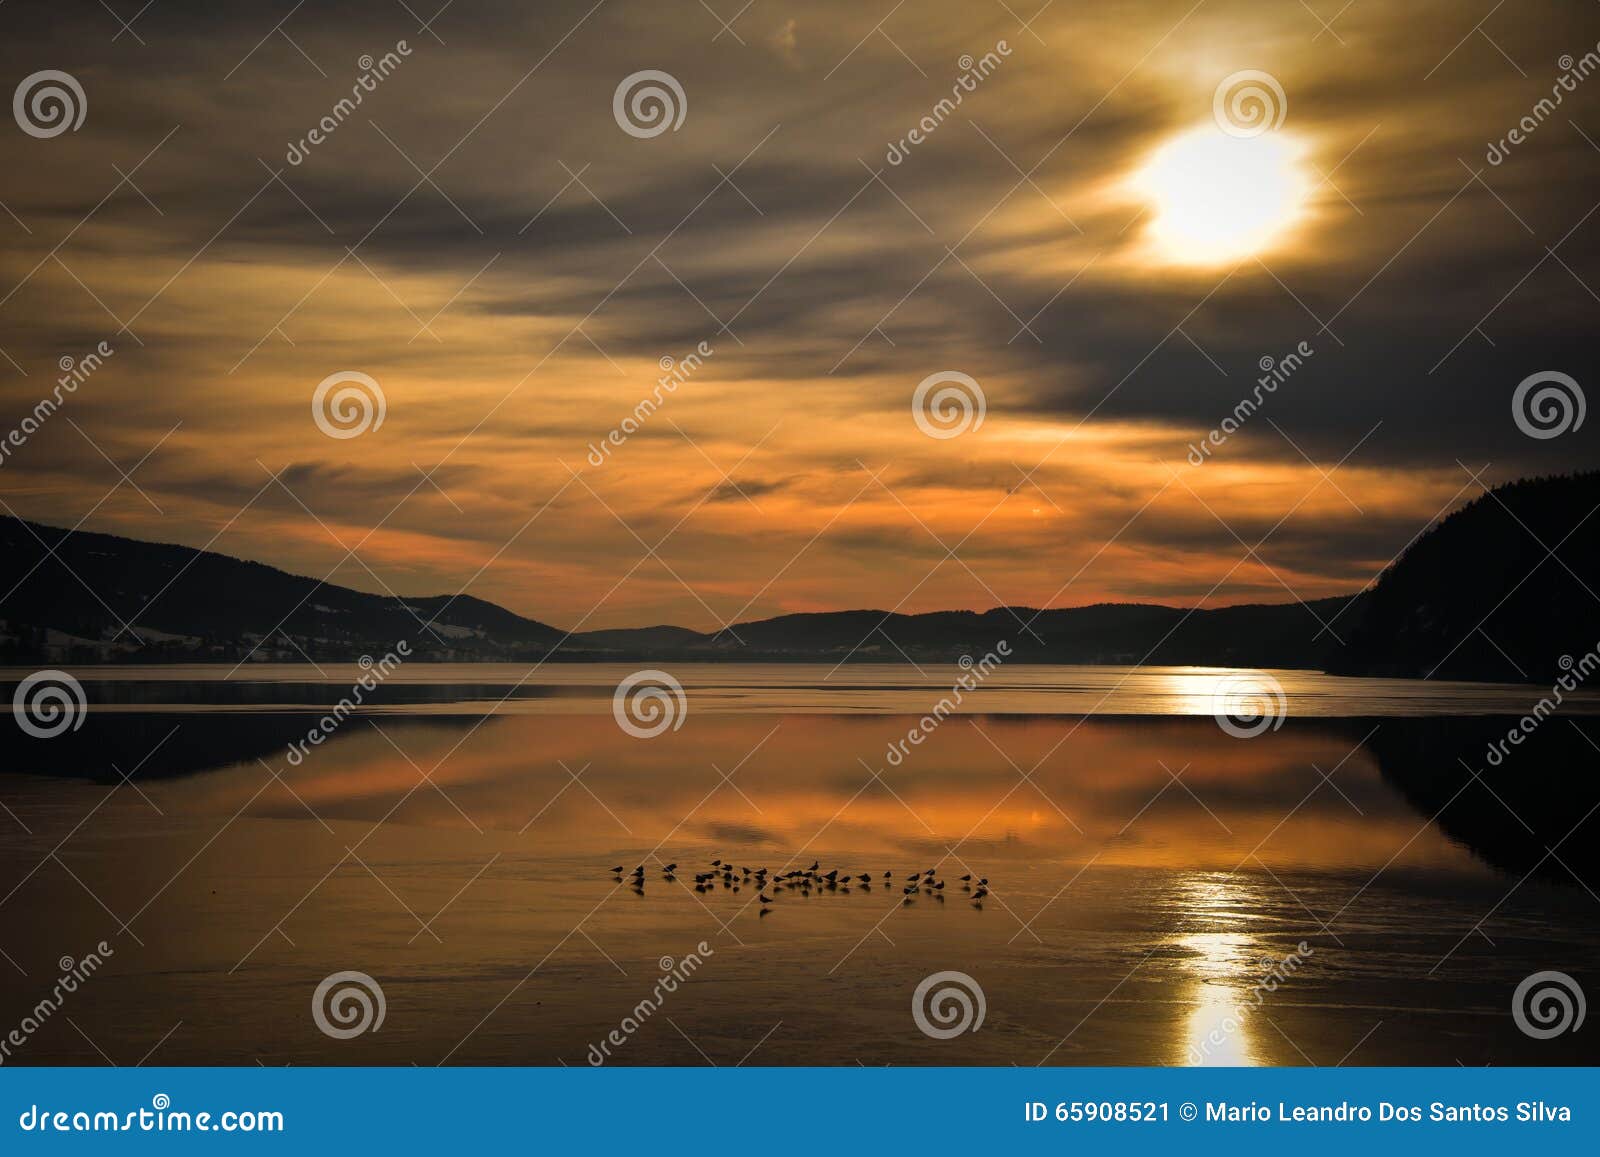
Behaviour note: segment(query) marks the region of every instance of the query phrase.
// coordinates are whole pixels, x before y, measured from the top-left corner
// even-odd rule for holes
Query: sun
[[[1154,217],[1148,232],[1163,259],[1181,264],[1212,265],[1244,258],[1277,244],[1301,215],[1310,188],[1299,162],[1304,149],[1282,131],[1245,138],[1231,136],[1210,125],[1189,131],[1163,144],[1133,179],[1134,190],[1154,205]]]

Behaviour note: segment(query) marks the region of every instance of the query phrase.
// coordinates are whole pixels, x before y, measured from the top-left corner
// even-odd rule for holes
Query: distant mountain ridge
[[[1337,672],[1539,681],[1600,641],[1600,519],[1600,473],[1508,483],[1453,513],[1421,537],[1365,593],[1294,603],[1200,610],[1148,604],[1104,604],[1042,611],[1020,607],[907,615],[875,610],[788,614],[705,633],[671,625],[568,633],[472,596],[396,597],[366,593],[210,552],[0,517],[0,663],[343,661],[388,653],[403,639],[421,661],[653,660],[938,662],[985,654],[1005,639],[1015,662],[1154,664],[1317,668]]]
[[[936,661],[986,653],[1006,639],[1017,661],[1319,666],[1318,622],[1338,612],[1347,599],[1198,611],[1156,605],[1110,604],[1040,612],[1027,608],[904,614],[867,610],[782,615],[707,634],[671,625],[568,633],[472,596],[403,598],[366,593],[212,552],[2,518],[0,522],[0,594],[0,662],[301,661],[338,661],[385,654],[404,638],[418,660],[473,661],[638,659]]]

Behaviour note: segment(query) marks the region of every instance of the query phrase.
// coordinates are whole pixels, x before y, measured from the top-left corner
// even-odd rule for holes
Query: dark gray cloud
[[[601,575],[630,565],[636,544],[612,512],[646,538],[669,533],[689,585],[718,584],[717,606],[885,602],[854,557],[917,574],[942,554],[919,519],[1015,597],[1043,599],[1086,563],[1094,596],[1197,597],[1238,556],[1237,543],[1181,486],[1151,497],[1254,387],[1262,358],[1315,349],[1187,484],[1310,595],[1358,586],[1469,479],[1459,460],[1495,479],[1593,464],[1600,422],[1549,441],[1527,438],[1511,418],[1511,391],[1532,372],[1561,368],[1592,387],[1588,343],[1600,295],[1600,78],[1582,79],[1498,165],[1484,157],[1600,39],[1594,6],[1542,3],[1481,18],[1449,3],[1351,6],[1326,29],[1301,6],[1248,2],[1047,6],[1028,29],[1001,3],[921,3],[886,12],[846,3],[754,4],[726,32],[703,6],[622,0],[420,5],[378,0],[322,8],[164,1],[134,16],[15,0],[0,9],[0,61],[9,86],[44,68],[72,73],[89,99],[84,129],[42,141],[7,127],[0,235],[7,273],[0,290],[0,397],[9,430],[49,387],[55,362],[110,338],[117,354],[72,401],[73,418],[121,464],[184,424],[137,475],[172,513],[157,519],[125,492],[97,512],[105,527],[201,545],[256,492],[269,466],[341,533],[385,522],[373,545],[429,589],[453,587],[495,559],[481,592],[543,617],[577,619]],[[1230,266],[1199,269],[1151,259],[1148,211],[1125,180],[1163,140],[1209,119],[1216,82],[1249,67],[1278,78],[1315,193],[1293,237]],[[26,513],[74,523],[117,477],[96,450],[56,420],[7,463],[0,480]],[[310,425],[311,386],[352,366],[384,381],[387,440],[331,441]],[[959,367],[982,381],[988,413],[981,436],[925,440],[909,422],[910,389],[931,372]],[[278,491],[237,522],[233,551],[308,570],[325,558],[327,536]],[[621,79],[644,68],[671,72],[688,98],[682,129],[640,140],[617,126],[611,100]],[[703,341],[715,350],[580,488],[567,474],[652,391],[663,356],[680,361]],[[632,623],[634,606],[707,625],[684,586],[656,572],[600,613]],[[951,93],[964,64],[1005,41],[1007,55],[896,165],[885,154]],[[367,66],[405,41],[405,54],[354,110],[337,111]],[[988,602],[964,579],[923,587],[917,600]],[[1334,480],[1362,505],[1359,514],[1329,486],[1272,528],[1358,442]],[[1275,596],[1276,583],[1243,573],[1219,597]],[[725,578],[735,557],[752,572],[740,592]],[[329,115],[337,126],[315,145],[307,134]]]

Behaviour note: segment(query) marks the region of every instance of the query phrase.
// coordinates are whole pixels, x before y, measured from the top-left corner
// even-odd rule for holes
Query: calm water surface
[[[1324,717],[1523,714],[1548,690],[1521,685],[1328,676],[1304,670],[1237,671],[1231,668],[999,665],[964,693],[964,712],[1129,715],[1212,715],[1215,694],[1232,680],[1270,676],[1282,690],[1286,715]],[[671,666],[696,711],[784,713],[923,713],[947,693],[964,670],[947,666],[693,663]],[[638,666],[617,664],[406,664],[386,676],[376,698],[380,709],[529,714],[610,713],[613,689]],[[94,699],[113,709],[144,709],[158,705],[197,708],[325,705],[336,701],[365,670],[353,664],[322,666],[256,664],[239,668],[186,665],[90,668],[77,672]],[[1568,713],[1600,714],[1600,692],[1579,691],[1562,708]],[[24,678],[32,671],[0,668],[0,683]]]
[[[1597,697],[1572,699],[1496,766],[1488,750],[1548,689],[1328,677],[1277,671],[1287,721],[1241,740],[1211,718],[1216,687],[1240,673],[1206,669],[1001,667],[930,728],[921,723],[961,672],[954,668],[675,665],[687,698],[681,726],[646,740],[625,734],[612,717],[612,690],[632,667],[402,665],[373,701],[297,762],[288,753],[361,673],[356,667],[80,669],[90,704],[81,729],[47,742],[9,734],[0,784],[0,967],[11,972],[0,1016],[18,1023],[55,982],[59,957],[80,958],[104,938],[115,955],[8,1063],[434,1063],[578,1064],[627,1020],[609,1063],[1054,1064],[1596,1063],[1595,1033],[1531,1040],[1512,1021],[1511,992],[1528,973],[1559,968],[1600,992]],[[323,976],[349,968],[377,977],[388,1003],[381,1031],[333,1041],[313,1025],[310,995]],[[983,1028],[943,1041],[922,1033],[912,1016],[912,992],[927,975],[966,972],[984,993]],[[693,889],[712,859],[783,871],[817,862],[872,883],[763,893],[743,880]],[[701,956],[695,975],[639,1017],[665,963]],[[900,880],[931,866],[947,887],[904,903]],[[989,878],[990,895],[977,906],[961,875]],[[927,736],[896,761],[888,753],[915,726]],[[607,870],[648,866],[642,891]]]

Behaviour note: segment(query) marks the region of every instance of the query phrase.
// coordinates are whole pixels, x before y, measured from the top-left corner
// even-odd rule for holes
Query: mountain
[[[1318,668],[1340,673],[1544,681],[1600,643],[1600,518],[1600,472],[1507,483],[1463,507],[1423,535],[1364,593],[1297,603],[1198,610],[1147,604],[1106,604],[1041,611],[1020,607],[907,615],[870,609],[789,615],[738,624],[711,634],[668,625],[569,633],[470,596],[397,597],[364,593],[225,555],[0,518],[0,662],[336,661],[388,654],[404,639],[414,658],[430,661],[683,660],[949,661],[986,655],[1005,640],[1012,661]]]
[[[458,658],[493,658],[520,651],[549,649],[564,633],[471,596],[404,599],[364,593],[219,554],[83,531],[73,532],[5,517],[0,520],[0,620],[6,624],[0,652],[20,658],[49,657],[146,661],[205,658],[237,662],[265,639],[256,656],[288,660],[382,656],[401,640],[421,636],[437,651]]]
[[[964,655],[983,656],[1004,640],[1018,661],[1296,666],[1320,666],[1329,638],[1317,639],[1320,623],[1337,613],[1347,600],[1200,611],[1149,605],[1105,605],[1039,612],[1024,607],[909,615],[873,610],[788,615],[742,623],[711,635],[673,626],[567,633],[471,596],[396,597],[364,593],[218,553],[0,518],[0,661],[12,662],[335,661],[387,654],[405,639],[413,657],[433,661],[702,659],[706,660],[953,661]]]
[[[1499,486],[1449,515],[1387,568],[1353,614],[1345,646],[1329,656],[1329,669],[1336,673],[1471,679],[1552,680],[1600,644],[1600,471],[1570,476],[1524,479]]]
[[[956,659],[963,655],[982,657],[1004,639],[1017,662],[1122,663],[1320,667],[1332,638],[1316,638],[1322,623],[1341,610],[1348,596],[1299,604],[1241,606],[1205,611],[1146,604],[1106,604],[1042,611],[1024,607],[1003,607],[984,612],[957,611],[907,615],[874,610],[789,615],[733,626],[710,641],[711,645],[730,657],[747,650],[767,656],[871,659],[881,661]]]

